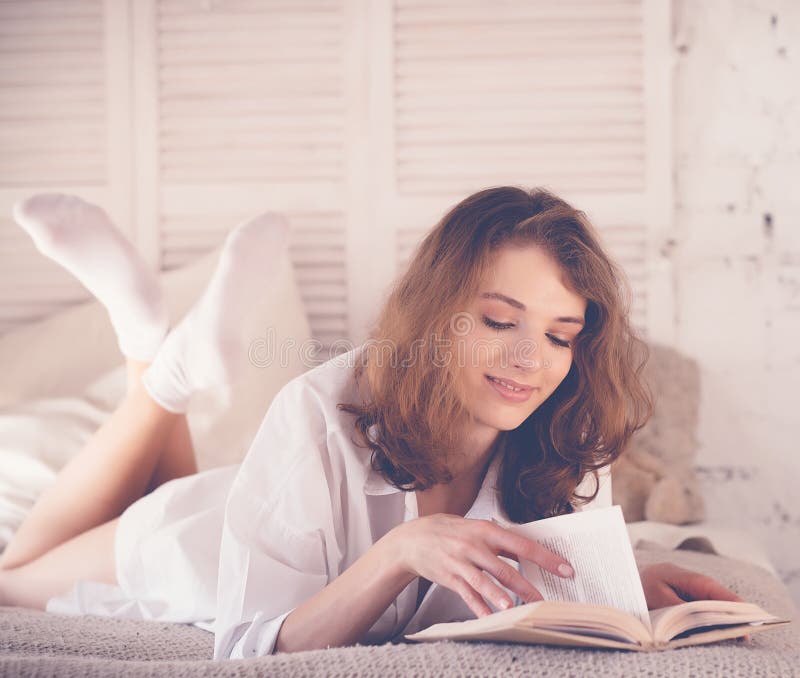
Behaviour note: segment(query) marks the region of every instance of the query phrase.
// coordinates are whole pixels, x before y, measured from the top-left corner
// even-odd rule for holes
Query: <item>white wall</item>
[[[763,541],[786,582],[800,601],[800,448],[796,432],[800,370],[800,68],[800,3],[793,0],[677,0],[674,5],[676,211],[673,256],[676,271],[677,345],[702,365],[699,466],[706,493],[708,517],[718,523],[745,528]]]

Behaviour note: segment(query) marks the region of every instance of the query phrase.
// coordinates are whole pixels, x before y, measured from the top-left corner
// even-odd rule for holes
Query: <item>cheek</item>
[[[460,366],[468,371],[481,374],[490,368],[498,368],[505,369],[509,366],[510,357],[513,353],[510,342],[508,337],[502,337],[484,325],[476,328],[458,344],[458,354]]]
[[[551,357],[551,364],[548,370],[548,380],[553,390],[562,382],[569,372],[572,364],[572,356],[571,352],[563,351],[563,355],[555,355]]]

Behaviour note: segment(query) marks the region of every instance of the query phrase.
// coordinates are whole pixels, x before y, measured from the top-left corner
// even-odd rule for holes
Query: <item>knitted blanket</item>
[[[16,608],[0,608],[0,676],[29,676],[63,678],[102,676],[172,678],[235,676],[243,678],[267,675],[304,676],[520,676],[524,675],[603,676],[796,676],[800,677],[800,623],[756,635],[748,642],[733,641],[669,651],[648,653],[563,648],[494,643],[463,643],[449,642],[351,647],[277,655],[245,660],[212,661],[213,636],[192,626],[94,617],[69,617]],[[639,549],[636,558],[641,564],[666,560],[714,576],[745,598],[780,616],[795,617],[795,611],[785,587],[769,573],[753,565],[707,553]]]

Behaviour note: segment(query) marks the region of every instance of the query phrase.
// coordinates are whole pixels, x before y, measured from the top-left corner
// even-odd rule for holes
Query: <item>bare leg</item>
[[[187,420],[185,415],[177,415],[173,427],[167,438],[164,448],[161,453],[145,492],[148,493],[170,480],[194,474],[198,471],[195,455]],[[127,360],[127,380],[129,393],[140,383],[141,375],[150,363]]]
[[[68,592],[77,580],[83,579],[117,585],[114,545],[117,524],[120,519],[116,518],[89,530],[53,548],[39,558],[13,569],[0,569],[0,605],[17,606],[44,610],[49,598]]]
[[[168,436],[166,444],[151,478],[146,491],[148,493],[168,481],[173,479],[195,474],[198,470],[195,454],[190,433],[185,415],[178,415],[172,430]]]
[[[63,468],[53,485],[44,492],[0,559],[0,595],[19,604],[40,604],[81,578],[98,578],[113,581],[115,573],[113,546],[116,517],[160,482],[197,470],[184,414],[189,399],[196,390],[232,381],[241,357],[240,346],[231,346],[224,328],[237,327],[249,308],[243,290],[268,277],[261,252],[276,250],[285,242],[286,220],[263,216],[244,223],[227,238],[220,264],[203,296],[178,327],[161,344],[156,355],[157,370],[146,370],[151,377],[146,391],[140,377],[147,363],[128,361],[129,390],[118,408],[88,442],[82,451]],[[6,593],[12,590],[21,591],[16,598]],[[36,594],[32,588],[40,584],[42,592]],[[184,359],[191,353],[194,361]]]
[[[150,398],[138,379],[131,380],[128,392],[117,409],[88,442],[82,451],[67,463],[51,486],[43,493],[13,538],[0,558],[0,570],[16,568],[41,556],[58,545],[84,532],[118,517],[127,507],[146,493],[168,443],[174,435],[181,444],[180,455],[187,455],[186,445],[192,446],[183,429],[176,430],[176,424],[185,418],[162,408]],[[175,467],[176,463],[168,462],[167,468]],[[177,468],[188,470],[179,463]]]

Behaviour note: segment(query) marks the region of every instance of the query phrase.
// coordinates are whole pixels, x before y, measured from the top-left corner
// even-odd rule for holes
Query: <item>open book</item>
[[[520,562],[520,571],[542,594],[545,601],[521,605],[478,619],[437,624],[405,638],[416,641],[461,640],[485,640],[638,650],[656,650],[708,643],[748,635],[787,623],[753,604],[724,601],[695,601],[648,612],[643,590],[621,509],[614,507],[585,511],[520,525],[505,525],[510,529],[538,541],[573,564],[577,575],[571,579],[556,577],[527,561]]]

